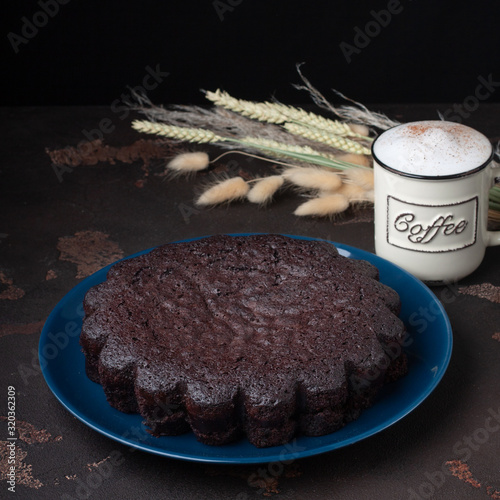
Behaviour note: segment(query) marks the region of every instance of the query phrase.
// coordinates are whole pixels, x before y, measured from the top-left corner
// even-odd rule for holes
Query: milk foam
[[[406,174],[428,176],[447,176],[465,173],[482,165],[489,159],[492,151],[492,145],[486,137],[477,131],[464,125],[450,122],[429,120],[400,125],[386,131],[375,141],[373,148],[374,155],[381,163],[390,168]]]

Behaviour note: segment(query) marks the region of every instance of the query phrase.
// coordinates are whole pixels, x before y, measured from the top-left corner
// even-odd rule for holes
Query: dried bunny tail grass
[[[344,196],[350,201],[362,202],[363,201],[368,201],[366,198],[366,190],[356,184],[342,184],[339,189],[335,192]]]
[[[373,189],[365,192],[366,200],[371,203],[373,203],[375,202],[374,191]]]
[[[369,205],[374,203],[374,190],[366,190],[361,187],[353,184],[344,184],[335,194],[341,194],[346,197],[349,201],[351,205],[357,204],[362,205],[364,204]]]
[[[207,153],[203,152],[189,152],[187,153],[182,153],[173,158],[166,166],[169,169],[179,173],[186,173],[195,172],[206,169],[209,165],[209,157]]]
[[[337,173],[331,172],[321,168],[313,167],[295,167],[293,168],[285,169],[283,173],[283,177],[292,184],[300,188],[307,189],[312,189],[334,191],[338,189],[342,184],[342,179]]]
[[[369,168],[371,167],[371,157],[367,155],[363,155],[350,153],[348,153],[341,155],[337,156],[338,161],[346,162],[351,164]]]
[[[241,177],[232,177],[234,178],[225,179],[221,181],[218,181],[203,192],[197,199],[195,203],[200,206],[205,206],[216,205],[244,198],[247,194],[250,188],[247,182]]]
[[[366,190],[372,190],[374,187],[374,174],[373,170],[364,168],[354,168],[347,170],[343,171],[342,173],[347,179],[349,181],[362,187]]]
[[[313,198],[302,204],[295,210],[294,214],[298,216],[304,216],[323,217],[330,216],[330,217],[343,212],[349,207],[349,200],[344,196],[340,194],[330,194],[314,198]]]
[[[250,202],[263,205],[271,201],[274,194],[284,185],[284,177],[280,175],[272,175],[256,180],[253,186],[247,194],[247,198]]]

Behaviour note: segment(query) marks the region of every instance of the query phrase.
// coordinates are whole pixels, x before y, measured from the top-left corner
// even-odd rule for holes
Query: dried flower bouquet
[[[276,102],[254,102],[237,99],[220,90],[204,93],[213,106],[209,109],[195,106],[175,106],[168,110],[152,104],[145,96],[136,96],[138,103],[136,107],[148,120],[135,120],[132,125],[137,131],[167,137],[178,141],[202,144],[214,144],[229,151],[212,160],[203,152],[182,153],[168,162],[167,169],[178,174],[194,172],[206,169],[221,157],[229,153],[249,155],[272,162],[279,168],[268,175],[248,181],[240,177],[218,178],[201,193],[195,202],[202,207],[238,200],[243,200],[262,205],[269,203],[278,191],[291,187],[309,199],[297,207],[294,213],[299,216],[334,216],[354,205],[373,203],[373,172],[370,146],[377,131],[387,129],[399,123],[382,114],[373,112],[358,103],[334,108],[323,95],[308,82],[298,69],[305,86],[297,87],[307,90],[317,106],[335,115],[337,119],[330,119],[318,114]],[[490,219],[500,222],[500,187],[494,187],[490,194]]]

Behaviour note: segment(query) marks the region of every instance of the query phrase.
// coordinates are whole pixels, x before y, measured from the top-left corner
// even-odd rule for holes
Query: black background
[[[141,85],[149,67],[168,74],[147,95],[155,102],[197,104],[206,102],[200,89],[222,88],[237,97],[259,101],[273,97],[288,103],[310,103],[309,97],[291,85],[299,82],[295,64],[303,62],[302,71],[332,102],[339,102],[333,88],[356,100],[367,103],[398,102],[462,102],[475,93],[481,77],[500,82],[500,54],[499,3],[495,1],[453,2],[422,0],[348,1],[221,0],[194,0],[122,2],[116,1],[48,0],[15,2],[10,0],[3,4],[2,24],[6,90],[2,91],[0,105],[109,105],[128,92],[127,88]],[[395,12],[385,26],[377,25],[373,15],[390,8]],[[500,94],[495,88],[483,101],[499,102]],[[348,63],[340,45],[355,48]],[[371,35],[360,42],[360,32],[367,32]],[[43,14],[43,4],[49,10],[56,14]],[[35,34],[26,27],[35,22]]]

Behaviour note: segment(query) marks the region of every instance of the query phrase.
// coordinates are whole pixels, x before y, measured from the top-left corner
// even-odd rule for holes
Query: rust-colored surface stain
[[[481,484],[472,474],[468,465],[460,460],[453,460],[445,462],[452,475],[456,477],[467,484],[477,489],[483,488]],[[500,500],[500,492],[491,486],[486,486],[486,494],[491,498],[495,500]]]
[[[17,286],[13,285],[13,280],[7,277],[4,272],[0,271],[0,299],[7,300],[17,300],[21,298],[25,295],[25,291]]]
[[[123,252],[115,242],[109,240],[109,235],[98,231],[81,231],[72,236],[60,237],[56,248],[61,252],[60,260],[72,262],[77,265],[77,270],[76,279],[85,278],[105,266],[116,261],[124,256]]]
[[[0,324],[0,338],[4,336],[11,335],[29,335],[39,333],[43,327],[44,323],[43,321],[24,324]]]
[[[488,300],[495,303],[500,303],[500,287],[494,285],[490,283],[482,283],[484,284],[473,285],[465,287],[460,288],[459,293],[467,295],[477,296],[477,297]]]
[[[129,145],[120,147],[115,147],[103,144],[103,140],[97,140],[89,142],[85,142],[76,147],[66,147],[62,149],[51,150],[45,149],[53,164],[74,167],[78,166],[93,165],[102,162],[113,164],[117,162],[130,163],[140,160],[147,166],[152,160],[164,159],[174,154],[177,149],[173,144],[163,140],[150,140],[140,139]]]
[[[48,281],[57,278],[57,273],[53,269],[49,269],[46,274],[45,280]]]
[[[89,463],[86,467],[88,471],[92,471],[97,468],[111,458],[111,456],[108,456],[97,462]]]
[[[33,425],[27,422],[18,420],[16,422],[16,430],[18,434],[18,438],[22,441],[30,445],[38,443],[57,442],[62,440],[62,436],[53,437],[47,430],[43,429],[38,429]]]
[[[451,461],[447,461],[446,464],[452,475],[472,486],[475,488],[480,488],[481,484],[473,477],[468,465],[460,460],[453,460]]]
[[[493,339],[498,341],[499,343],[500,341],[500,332],[497,332],[492,335],[492,337]]]

